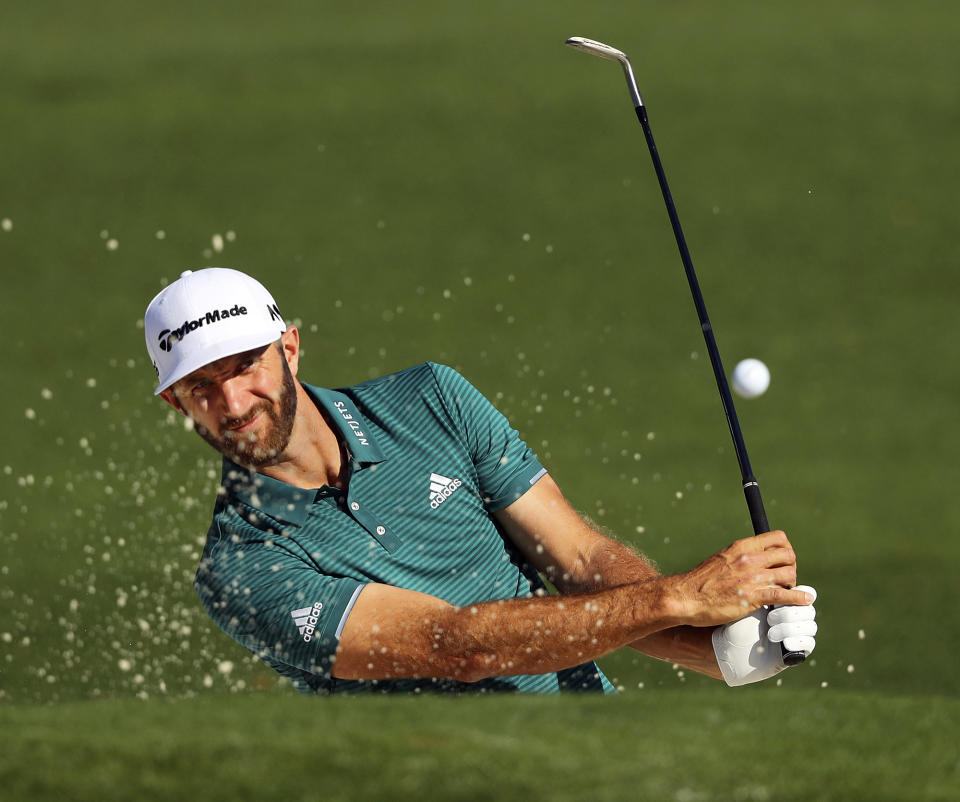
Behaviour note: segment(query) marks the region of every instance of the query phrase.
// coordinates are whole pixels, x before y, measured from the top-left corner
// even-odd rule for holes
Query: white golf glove
[[[730,687],[761,681],[777,674],[786,667],[782,659],[781,643],[790,651],[801,651],[808,655],[814,651],[817,628],[815,607],[811,606],[780,605],[771,609],[761,608],[746,617],[717,628],[712,635],[715,654],[724,679]],[[797,590],[804,591],[816,597],[816,592],[811,586],[796,586]]]

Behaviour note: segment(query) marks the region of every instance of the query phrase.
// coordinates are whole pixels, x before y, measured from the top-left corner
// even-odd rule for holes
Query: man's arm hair
[[[561,594],[582,593],[634,583],[660,576],[655,564],[644,555],[618,540],[572,507],[550,475],[544,475],[521,499],[493,515],[524,556]]]
[[[429,595],[380,584],[365,585],[346,623],[333,668],[335,677],[365,679],[442,677],[472,682],[489,677],[552,672],[579,665],[670,624],[670,612],[660,585],[644,583],[597,593],[565,597],[550,596],[487,602],[457,608]]]
[[[735,620],[765,604],[810,604],[810,599],[803,592],[788,590],[796,580],[795,554],[782,531],[740,540],[684,574],[652,578],[592,593],[513,599],[456,607],[427,594],[380,584],[368,584],[361,592],[344,626],[332,674],[343,679],[442,677],[471,682],[493,676],[550,673],[598,658],[621,646],[681,624],[705,628]]]
[[[527,558],[561,594],[591,592],[651,579],[660,575],[658,568],[650,558],[617,539],[612,533],[573,509],[551,477],[545,476],[519,501],[499,514],[498,518],[513,541]],[[715,657],[710,636],[713,630],[682,626],[658,631],[628,644],[633,649],[651,657],[673,663],[718,679],[722,678]]]
[[[582,511],[576,511],[577,515],[590,533],[589,546],[585,551],[585,558],[574,575],[553,566],[549,566],[546,571],[559,576],[560,584],[553,583],[558,591],[565,594],[589,592],[619,586],[660,576],[660,572],[654,560],[631,544],[623,541],[610,529],[599,524]]]

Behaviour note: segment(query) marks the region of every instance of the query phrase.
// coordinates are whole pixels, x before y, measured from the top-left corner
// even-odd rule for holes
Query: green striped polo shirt
[[[501,413],[455,370],[430,362],[356,386],[334,390],[302,385],[338,435],[349,459],[346,492],[328,486],[305,491],[224,460],[222,483],[195,584],[204,607],[220,628],[306,693],[444,691],[449,692],[590,690],[612,692],[612,686],[593,661],[558,673],[491,678],[471,684],[444,679],[344,680],[331,676],[332,663],[346,619],[365,583],[381,583],[427,593],[458,607],[486,601],[527,597],[545,589],[537,572],[526,563],[490,515],[521,497],[546,471]]]

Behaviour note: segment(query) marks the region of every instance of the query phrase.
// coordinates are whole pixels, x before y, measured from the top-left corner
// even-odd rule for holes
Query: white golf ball
[[[766,365],[758,359],[748,358],[738,363],[733,370],[732,379],[732,385],[735,392],[743,398],[754,398],[760,396],[768,389],[770,381],[770,372]]]

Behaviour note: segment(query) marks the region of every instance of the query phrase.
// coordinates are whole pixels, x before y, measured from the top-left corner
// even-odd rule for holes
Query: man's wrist
[[[723,679],[717,660],[712,640],[712,634],[716,627],[695,627],[685,625],[662,630],[629,644],[631,648],[643,654],[705,675],[717,679]]]
[[[678,593],[676,576],[661,576],[647,581],[642,584],[649,587],[653,595],[648,609],[652,612],[654,618],[658,624],[663,624],[658,629],[668,629],[687,624],[689,612],[681,594]]]

